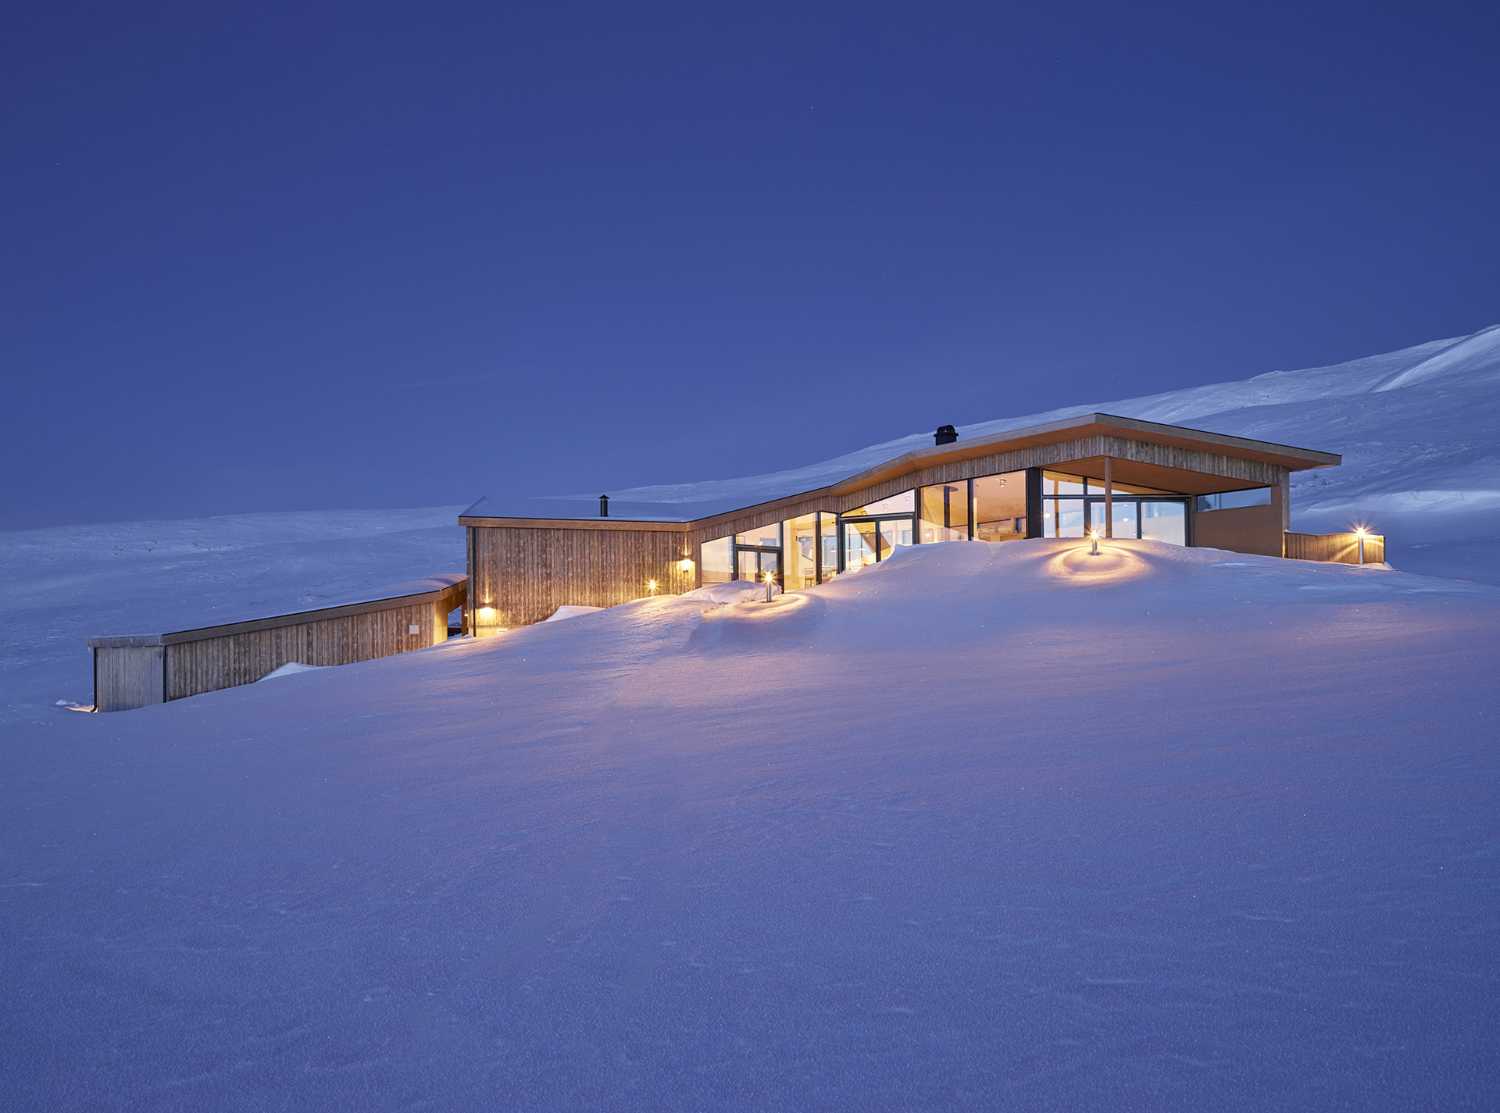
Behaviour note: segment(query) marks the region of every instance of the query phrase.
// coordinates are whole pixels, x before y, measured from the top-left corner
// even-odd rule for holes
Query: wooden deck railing
[[[1319,535],[1287,531],[1284,535],[1284,556],[1288,558],[1354,564],[1360,564],[1359,537],[1354,531]],[[1363,563],[1368,564],[1385,562],[1385,535],[1365,533]]]

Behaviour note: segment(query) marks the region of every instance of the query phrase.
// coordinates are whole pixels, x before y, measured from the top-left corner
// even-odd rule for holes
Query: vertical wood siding
[[[696,562],[703,542],[816,511],[840,512],[923,485],[1104,457],[1217,476],[1238,482],[1272,486],[1282,481],[1286,469],[1265,462],[1111,435],[1095,435],[990,454],[890,475],[868,485],[836,493],[828,490],[777,500],[691,522],[682,530],[632,530],[617,522],[604,526],[472,525],[469,569],[471,604],[483,631],[541,622],[562,605],[613,606],[645,595],[647,580],[657,579],[660,593],[681,593],[697,585],[697,566],[684,574],[676,565],[686,555]]]
[[[696,561],[696,552],[688,547],[687,534],[683,531],[525,527],[475,527],[474,562],[470,577],[475,613],[482,625],[490,628],[525,625],[546,619],[561,605],[609,607],[648,595],[647,581],[656,580],[660,594],[679,594],[695,587],[696,565],[685,571],[678,566],[685,556]]]
[[[164,676],[163,671],[165,646],[131,646],[94,649],[95,677],[94,705],[99,712],[125,710],[162,703],[164,698]]]
[[[447,639],[447,611],[431,602],[167,645],[167,699],[175,699],[257,681],[280,666],[294,662],[317,666],[346,664],[428,647]],[[416,635],[408,632],[411,625],[419,627]]]
[[[1353,564],[1359,564],[1358,537],[1351,532],[1318,535],[1302,533],[1286,532],[1285,537],[1285,549],[1284,554],[1287,558]],[[1385,539],[1383,535],[1367,534],[1365,540],[1365,564],[1383,563],[1385,559]]]

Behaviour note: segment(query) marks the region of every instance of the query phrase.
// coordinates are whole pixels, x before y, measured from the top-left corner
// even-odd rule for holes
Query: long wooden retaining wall
[[[1349,532],[1317,535],[1287,531],[1284,535],[1284,554],[1286,558],[1354,564],[1360,564],[1359,535]],[[1367,533],[1364,537],[1363,564],[1381,563],[1385,561],[1385,535]]]
[[[467,577],[457,575],[436,577],[431,589],[319,609],[161,634],[91,638],[88,643],[94,656],[94,704],[97,711],[127,710],[257,681],[281,666],[295,662],[315,666],[338,665],[424,648],[443,642],[448,635],[448,614],[466,605]]]

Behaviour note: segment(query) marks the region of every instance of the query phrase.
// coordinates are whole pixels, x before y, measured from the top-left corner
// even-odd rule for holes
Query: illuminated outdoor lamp
[[[1362,524],[1354,525],[1353,531],[1357,540],[1358,554],[1358,564],[1362,566],[1365,562],[1365,541],[1368,534],[1368,530],[1366,526]]]
[[[1099,538],[1099,531],[1095,528],[1089,529],[1090,547],[1090,556],[1096,556],[1100,555]]]
[[[774,580],[774,573],[768,569],[763,575],[766,591],[766,602],[771,603]]]
[[[649,594],[653,595],[657,593],[658,587],[658,581],[653,578],[648,580],[646,585]]]

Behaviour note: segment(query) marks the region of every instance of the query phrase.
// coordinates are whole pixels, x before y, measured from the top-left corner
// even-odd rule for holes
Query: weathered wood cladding
[[[346,664],[428,647],[447,639],[449,612],[464,606],[468,580],[460,580],[442,588],[390,598],[164,634],[90,639],[95,656],[95,707],[101,711],[126,710],[253,682],[292,661],[315,666]]]
[[[449,608],[440,610],[437,604],[425,602],[353,615],[216,637],[165,646],[167,699],[177,699],[223,688],[252,683],[285,664],[295,662],[316,666],[340,665],[428,647],[446,639]]]
[[[476,633],[542,621],[562,605],[613,606],[648,594],[648,582],[655,579],[659,594],[679,594],[696,586],[696,550],[689,548],[685,530],[590,528],[528,527],[473,527],[471,583]],[[685,558],[695,563],[686,568],[681,567]]]
[[[1038,467],[1063,468],[1070,462],[1104,457],[1224,478],[1234,484],[1277,485],[1286,473],[1284,468],[1255,460],[1114,436],[1101,435],[1033,446],[945,463],[886,478],[873,485],[843,492],[828,488],[693,522],[689,537],[693,551],[703,542],[818,510],[840,513],[916,487]]]
[[[94,707],[99,711],[125,710],[162,703],[165,698],[164,662],[166,647],[157,645],[94,648]]]
[[[1353,564],[1359,564],[1359,536],[1352,532],[1317,535],[1287,531],[1284,536],[1284,554],[1287,558]],[[1364,564],[1383,563],[1385,559],[1385,539],[1383,535],[1366,534],[1364,540]]]
[[[656,580],[660,594],[681,593],[699,584],[699,546],[706,541],[816,511],[839,513],[918,486],[1038,467],[1064,467],[1071,462],[1108,458],[1225,479],[1227,487],[1281,484],[1286,469],[1262,461],[1111,435],[1094,435],[951,461],[884,477],[868,485],[843,489],[838,485],[687,523],[632,523],[626,520],[553,522],[526,520],[469,524],[471,628],[477,633],[542,621],[562,605],[612,606],[647,595],[647,581]],[[695,562],[689,571],[679,567],[685,557]]]

